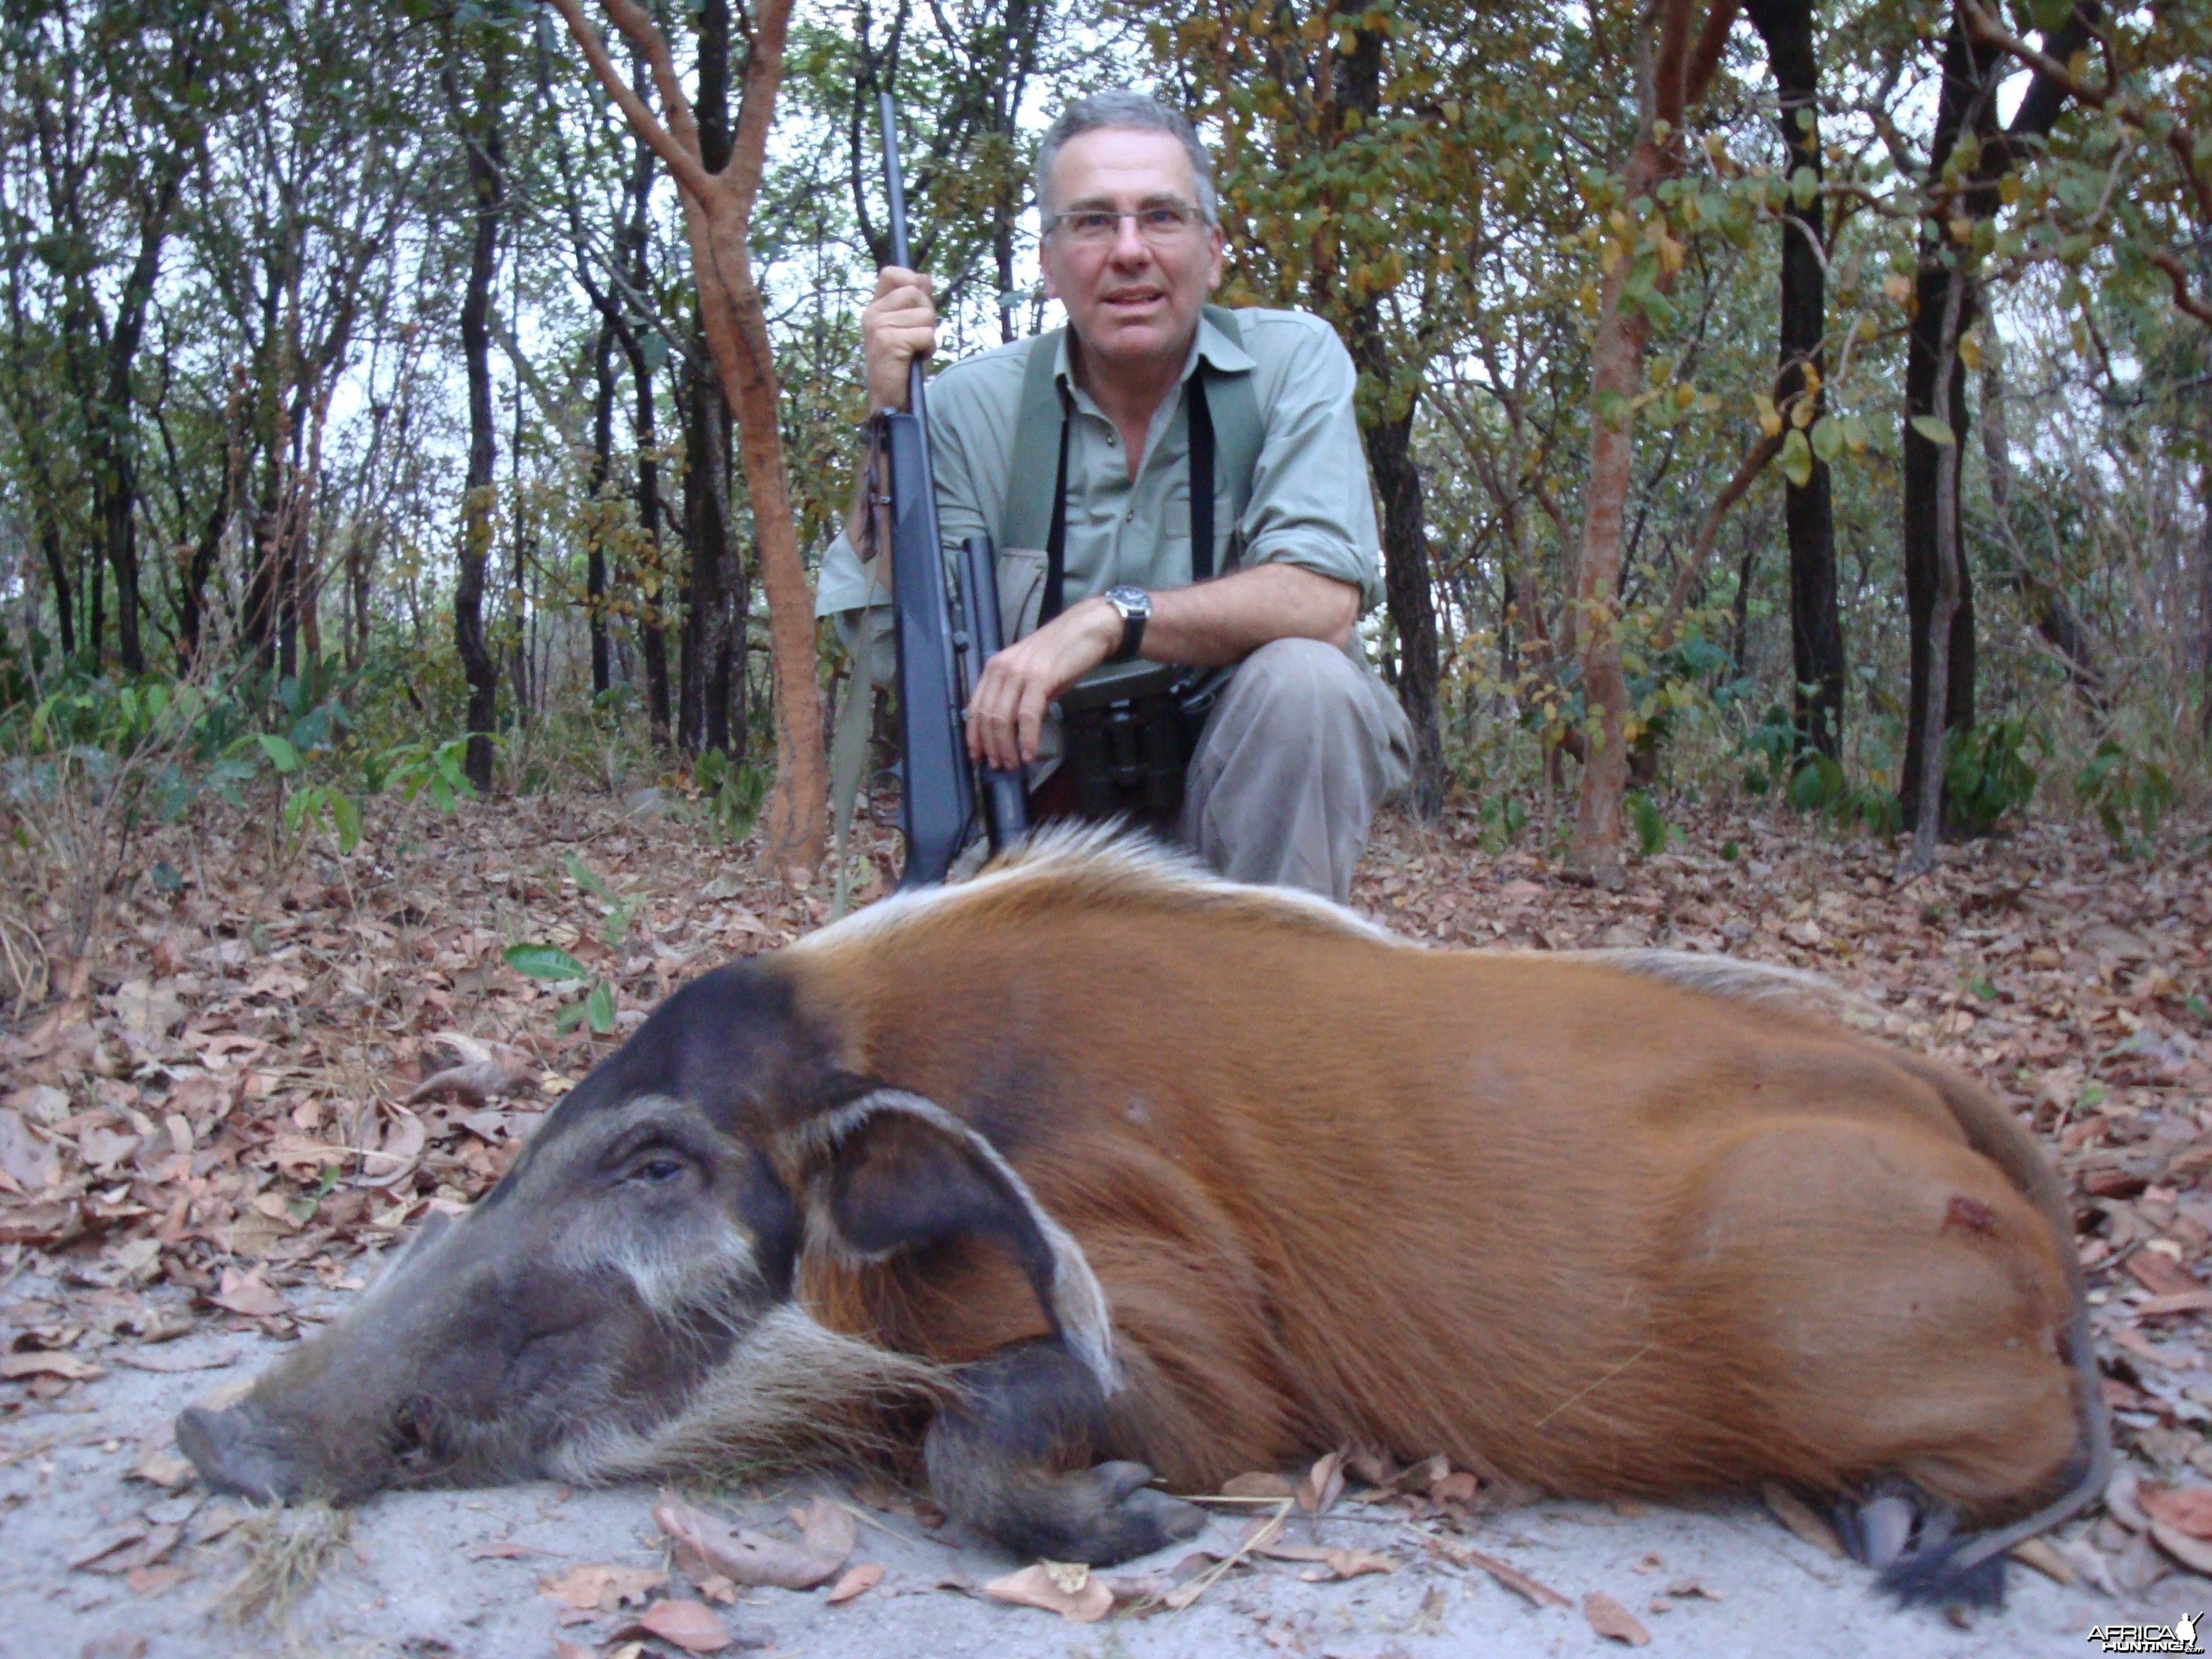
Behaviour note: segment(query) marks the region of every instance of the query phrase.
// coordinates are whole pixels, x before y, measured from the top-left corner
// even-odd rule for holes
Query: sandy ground
[[[1288,1543],[1378,1549],[1400,1561],[1399,1570],[1338,1583],[1316,1565],[1269,1560],[1233,1571],[1189,1607],[1085,1625],[981,1598],[974,1590],[1018,1565],[945,1526],[934,1533],[896,1510],[866,1510],[852,1561],[882,1565],[881,1583],[842,1606],[827,1593],[757,1589],[718,1611],[738,1641],[724,1652],[781,1656],[1041,1655],[1082,1659],[1237,1654],[1407,1659],[1427,1656],[1573,1655],[1623,1650],[1595,1632],[1580,1605],[1589,1591],[1607,1594],[1639,1618],[1654,1654],[1763,1659],[1777,1655],[2082,1655],[2093,1626],[2172,1620],[2212,1605],[2212,1583],[2170,1576],[2133,1602],[2060,1586],[2015,1565],[2008,1607],[1958,1627],[1935,1612],[1894,1609],[1873,1592],[1869,1575],[1800,1540],[1751,1504],[1625,1515],[1599,1505],[1545,1503],[1441,1531],[1449,1542],[1503,1558],[1575,1604],[1540,1609],[1480,1571],[1436,1559],[1400,1511],[1349,1502],[1322,1519],[1293,1521]],[[281,1346],[256,1333],[203,1324],[172,1342],[103,1351],[107,1371],[0,1428],[0,1653],[10,1659],[554,1659],[559,1638],[592,1656],[622,1654],[635,1609],[556,1623],[564,1610],[538,1583],[578,1563],[661,1569],[668,1561],[643,1486],[579,1492],[543,1483],[505,1490],[385,1494],[352,1513],[349,1544],[331,1558],[309,1592],[281,1615],[234,1625],[220,1605],[249,1553],[236,1509],[186,1478],[170,1491],[129,1472],[161,1468],[179,1407],[250,1377]],[[773,1529],[796,1498],[848,1487],[826,1479],[691,1497],[745,1525]],[[1105,1574],[1109,1584],[1168,1574],[1193,1547],[1227,1553],[1247,1522],[1224,1516],[1195,1543]],[[175,1546],[132,1577],[111,1569],[130,1559],[131,1533],[179,1528]],[[339,1304],[325,1293],[301,1293],[294,1308],[311,1318]],[[111,1538],[126,1540],[104,1559],[72,1566]],[[1692,1579],[1711,1595],[1666,1593]],[[18,1280],[15,1295],[50,1289]],[[679,1651],[649,1641],[648,1656]]]

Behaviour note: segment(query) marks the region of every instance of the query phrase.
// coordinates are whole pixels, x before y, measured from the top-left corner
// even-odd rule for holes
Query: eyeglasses
[[[1155,245],[1172,243],[1205,222],[1204,215],[1194,206],[1179,203],[1154,203],[1131,213],[1102,209],[1078,209],[1053,216],[1046,222],[1045,233],[1060,232],[1076,245],[1095,246],[1110,244],[1118,238],[1121,221],[1134,220],[1144,240]]]

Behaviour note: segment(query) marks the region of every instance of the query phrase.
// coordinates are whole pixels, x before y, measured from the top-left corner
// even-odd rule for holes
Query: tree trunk
[[[503,86],[503,58],[492,53],[477,110],[482,133],[476,132],[448,67],[447,93],[460,132],[474,209],[470,264],[460,325],[468,390],[470,441],[454,603],[455,642],[470,690],[465,772],[479,793],[489,793],[492,779],[498,670],[484,635],[483,606],[495,511],[495,434],[489,356],[490,290],[498,258],[505,172],[498,114]]]
[[[1632,221],[1628,239],[1601,283],[1599,318],[1591,352],[1590,451],[1571,618],[1579,630],[1586,720],[1596,722],[1586,750],[1574,835],[1565,866],[1569,876],[1612,889],[1625,884],[1621,819],[1629,759],[1624,726],[1629,697],[1614,626],[1621,586],[1626,501],[1632,480],[1636,398],[1643,390],[1649,319],[1626,291],[1641,256]],[[1684,117],[1703,100],[1736,11],[1733,0],[1713,0],[1692,45],[1692,0],[1656,0],[1640,17],[1637,56],[1639,131],[1620,181],[1620,199],[1626,204],[1650,198],[1661,182],[1680,170]],[[1669,280],[1662,260],[1651,281],[1662,290]]]
[[[1928,623],[1929,666],[1912,712],[1922,731],[1929,731],[1950,690],[1952,623],[1966,594],[1957,497],[1960,447],[1930,445],[1939,454],[1936,484],[1936,572]],[[1936,805],[1941,801],[1944,754],[1941,738],[1930,736],[1918,758],[1920,770],[1910,775],[1916,796],[1926,805],[1914,826],[1913,841],[1902,868],[1904,873],[1924,873],[1933,868],[1942,815]],[[1964,270],[1954,270],[1945,290],[1945,306],[1937,320],[1937,356],[1933,380],[1938,386],[1953,382],[1968,279]]]
[[[690,561],[678,726],[678,745],[687,753],[729,749],[730,598],[734,559],[730,484],[731,431],[729,407],[718,375],[699,372],[695,352],[694,367],[684,377],[687,471],[684,484],[684,526]],[[720,173],[730,160],[728,52],[730,19],[727,0],[704,0],[698,12],[699,48],[696,110],[701,161],[711,172]],[[705,346],[702,328],[694,343]]]
[[[1911,427],[1914,412],[1932,413],[1939,407],[1940,319],[1947,315],[1954,270],[1946,253],[1948,219],[1967,227],[1997,212],[2002,199],[1995,181],[2031,151],[2027,141],[2046,137],[2069,99],[2064,88],[2039,72],[2002,134],[1996,120],[1996,50],[1972,42],[1963,20],[1955,11],[1947,40],[1928,178],[1940,179],[1962,136],[1971,129],[1981,144],[1969,181],[1923,224],[1908,351],[1903,446],[1903,544],[1910,640],[1909,717],[1900,793],[1905,823],[1917,827],[1926,779],[1941,780],[1942,769],[1923,764],[1931,740],[1922,717],[1934,707],[1924,693],[1935,664],[1930,628],[1941,574],[1938,548],[1945,538],[1960,545],[1960,526],[1937,524],[1941,449]],[[1961,586],[1944,645],[1947,689],[1942,701],[1943,730],[1964,729],[1974,724],[1976,647],[1971,578],[1962,564],[1956,574]],[[2044,35],[2045,52],[2063,64],[2091,39],[2087,18],[2098,10],[2092,0],[2083,0],[2060,27]],[[1959,447],[1969,432],[1962,374],[1955,353],[1940,403]],[[1961,295],[1958,327],[1962,334],[1975,320],[1974,295]]]
[[[630,359],[636,394],[634,434],[637,452],[635,498],[640,532],[641,605],[639,618],[640,643],[647,670],[648,718],[655,743],[665,745],[670,738],[671,692],[665,638],[661,621],[667,589],[660,542],[661,513],[653,380],[641,351],[634,351]]]
[[[523,430],[525,387],[518,373],[514,390],[514,414],[510,452],[510,483],[512,520],[512,560],[509,611],[509,675],[517,726],[527,728],[534,708],[528,649],[527,562],[529,528],[520,462]]]
[[[1836,760],[1841,754],[1845,666],[1838,610],[1829,468],[1815,456],[1808,482],[1784,487],[1789,547],[1796,743]],[[1816,419],[1824,410],[1825,355],[1825,203],[1816,195],[1808,207],[1786,206],[1781,227],[1780,366],[1775,402],[1781,408],[1806,392],[1808,366],[1816,378],[1810,400]],[[1747,0],[1746,15],[1764,39],[1779,102],[1779,122],[1790,174],[1807,167],[1818,180],[1824,173],[1818,117],[1818,61],[1811,0]]]
[[[684,514],[689,559],[687,605],[683,635],[678,744],[688,754],[728,747],[732,569],[735,563],[731,521],[731,427],[718,378],[702,372],[685,376],[686,453]]]
[[[1626,405],[1642,388],[1648,323],[1642,311],[1625,305],[1622,293],[1632,261],[1624,256],[1605,279],[1591,359],[1591,438],[1583,521],[1575,579],[1573,607],[1582,640],[1583,688],[1587,714],[1598,723],[1587,744],[1569,872],[1614,890],[1624,884],[1621,814],[1629,757],[1624,728],[1627,690],[1613,623],[1619,598],[1626,497],[1631,480],[1635,416]],[[1625,197],[1632,198],[1650,187],[1660,168],[1656,147],[1646,137],[1632,157]]]
[[[1992,328],[1984,343],[1980,378],[1981,435],[1999,546],[2007,559],[2010,582],[2021,597],[2037,630],[2065,664],[2069,684],[2092,712],[2101,714],[2106,707],[2103,676],[2094,663],[2093,646],[2073,611],[2063,587],[2035,571],[2015,533],[2010,516],[2012,477],[2004,394],[2003,349],[1998,332]]]
[[[1397,374],[1384,336],[1380,300],[1370,299],[1354,309],[1350,319],[1353,356],[1361,372],[1376,388],[1379,415],[1366,430],[1368,459],[1382,507],[1386,605],[1400,648],[1395,690],[1415,734],[1411,801],[1420,818],[1433,819],[1442,811],[1445,781],[1437,694],[1440,680],[1438,640],[1421,479],[1413,452],[1413,431],[1420,381]],[[1346,118],[1371,123],[1379,112],[1385,27],[1355,30],[1356,50],[1339,59]]]
[[[596,337],[593,361],[595,386],[592,460],[589,478],[591,506],[586,539],[586,617],[590,639],[593,696],[604,696],[611,688],[610,646],[605,605],[608,569],[605,551],[608,505],[603,499],[611,472],[613,419],[617,387],[613,364],[615,341],[612,324],[603,319]]]

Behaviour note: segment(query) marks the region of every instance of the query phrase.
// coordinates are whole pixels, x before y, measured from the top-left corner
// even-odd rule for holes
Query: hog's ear
[[[1061,1341],[1111,1395],[1121,1387],[1107,1304],[1078,1243],[1043,1209],[1017,1171],[981,1133],[924,1097],[886,1088],[869,1093],[809,1125],[809,1198],[817,1217],[828,1223],[839,1246],[863,1258],[877,1259],[963,1235],[986,1237],[1004,1245],[1021,1266]]]

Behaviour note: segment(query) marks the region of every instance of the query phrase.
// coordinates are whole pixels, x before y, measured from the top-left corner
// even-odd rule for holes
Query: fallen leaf
[[[172,1490],[190,1481],[195,1475],[195,1467],[186,1459],[171,1451],[156,1449],[148,1450],[126,1471],[125,1479],[137,1480],[167,1490]]]
[[[1221,1495],[1229,1498],[1278,1500],[1294,1496],[1297,1488],[1289,1479],[1277,1473],[1252,1472],[1234,1476],[1222,1486]]]
[[[1832,1557],[1841,1558],[1845,1553],[1832,1528],[1793,1493],[1772,1482],[1762,1486],[1762,1495],[1771,1514],[1797,1537]]]
[[[1464,1506],[1474,1504],[1480,1497],[1480,1486],[1478,1477],[1468,1471],[1455,1471],[1447,1474],[1429,1487],[1428,1495],[1432,1501],[1441,1504],[1455,1504]]]
[[[808,1513],[800,1540],[793,1544],[748,1529],[736,1529],[690,1506],[669,1501],[654,1506],[652,1516],[674,1545],[678,1565],[695,1580],[715,1571],[744,1586],[769,1586],[796,1590],[811,1589],[836,1577],[857,1540],[852,1516],[825,1499],[818,1499]]]
[[[2012,1558],[2062,1584],[2071,1585],[2078,1582],[2079,1576],[2073,1565],[2046,1538],[2029,1538],[2013,1547],[2009,1553]]]
[[[1297,1503],[1301,1511],[1316,1516],[1326,1513],[1343,1492],[1346,1452],[1339,1450],[1326,1454],[1314,1463],[1297,1488]]]
[[[1114,1595],[1105,1583],[1085,1569],[1078,1575],[1065,1571],[1068,1564],[1041,1562],[984,1584],[981,1593],[990,1599],[1059,1613],[1072,1622],[1090,1624],[1103,1619],[1114,1605]],[[1056,1577],[1052,1569],[1056,1567],[1064,1570]]]
[[[1395,1571],[1401,1564],[1395,1559],[1380,1552],[1364,1548],[1332,1549],[1325,1555],[1325,1563],[1339,1579],[1349,1579],[1369,1574],[1385,1574]]]
[[[107,1375],[102,1366],[73,1355],[60,1352],[29,1352],[0,1356],[0,1379],[16,1380],[38,1376],[50,1376],[70,1381],[88,1381]]]
[[[652,1590],[665,1581],[666,1574],[657,1569],[592,1564],[574,1565],[556,1575],[549,1575],[539,1581],[538,1592],[576,1611],[612,1613],[623,1604],[643,1604]]]
[[[187,1580],[191,1575],[186,1568],[174,1565],[136,1567],[125,1575],[125,1587],[133,1596],[142,1597],[158,1595]]]
[[[1668,1584],[1665,1593],[1668,1596],[1679,1600],[1699,1598],[1717,1602],[1724,1599],[1721,1594],[1705,1584],[1700,1579],[1685,1577]]]
[[[184,1020],[186,1011],[173,984],[136,979],[127,981],[114,993],[100,1000],[112,1009],[122,1025],[133,1034],[149,1041],[158,1038]]]
[[[264,1282],[258,1268],[244,1273],[227,1267],[222,1271],[217,1290],[207,1298],[213,1304],[229,1311],[252,1317],[267,1317],[289,1314],[289,1306],[282,1296]]]
[[[477,1542],[468,1547],[463,1553],[465,1558],[471,1559],[519,1559],[541,1552],[529,1546],[509,1540],[495,1540]]]
[[[147,1538],[149,1529],[144,1522],[132,1522],[97,1532],[82,1542],[65,1558],[65,1565],[71,1569],[83,1569]]]
[[[844,1573],[828,1594],[826,1602],[830,1605],[836,1605],[855,1599],[879,1583],[884,1576],[884,1569],[878,1564],[864,1564],[852,1568]]]
[[[2136,1501],[2148,1517],[2196,1539],[2212,1539],[2212,1486],[2200,1485],[2177,1488],[2141,1480],[2135,1488]]]
[[[735,1638],[717,1615],[702,1602],[686,1600],[662,1600],[647,1607],[638,1621],[649,1632],[690,1653],[714,1653],[732,1645]]]
[[[2190,1534],[2154,1516],[2150,1528],[2150,1536],[2172,1557],[2197,1573],[2212,1575],[2212,1542]]]
[[[1602,1591],[1587,1592],[1582,1604],[1586,1620],[1599,1635],[1632,1646],[1644,1646],[1650,1640],[1648,1631],[1623,1605]]]
[[[21,1116],[12,1109],[0,1109],[0,1171],[27,1195],[36,1198],[61,1179],[58,1159],[52,1146],[33,1134],[25,1126]]]

